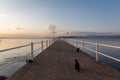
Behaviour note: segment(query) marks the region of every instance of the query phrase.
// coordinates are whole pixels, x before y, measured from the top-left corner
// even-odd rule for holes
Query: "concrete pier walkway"
[[[35,58],[33,63],[30,63],[26,65],[14,74],[14,75],[7,79],[8,80],[120,80],[120,73],[117,71],[111,68],[100,62],[96,62],[95,59],[94,59],[82,52],[76,53],[76,48],[75,48],[69,44],[61,40],[58,40],[40,54]],[[75,70],[74,65],[74,59],[77,58],[80,64],[82,69],[81,69],[79,73]]]

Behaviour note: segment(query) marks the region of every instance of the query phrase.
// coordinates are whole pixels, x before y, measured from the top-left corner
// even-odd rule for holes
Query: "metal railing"
[[[0,66],[0,70],[5,69],[7,67],[8,67],[13,64],[24,59],[26,60],[29,56],[32,61],[36,55],[35,56],[35,52],[36,52],[41,49],[41,51],[42,51],[48,47],[53,43],[53,40],[47,40],[43,41],[43,40],[39,42],[34,42],[36,43],[32,42],[29,44],[24,45],[20,46],[18,46],[14,47],[1,50],[0,51],[1,55],[3,51],[4,52],[17,49],[24,48],[30,46],[31,48],[30,54],[29,52],[27,55],[25,55],[11,61],[7,64]],[[39,44],[42,46],[34,50],[34,45],[37,45],[35,44]],[[44,47],[44,45],[45,45],[45,46]],[[40,53],[40,52],[39,51],[39,53]]]
[[[99,55],[101,55],[105,57],[109,58],[116,61],[120,62],[120,59],[116,58],[106,54],[99,51],[99,47],[102,46],[111,48],[120,49],[120,46],[115,46],[106,44],[102,44],[97,42],[95,43],[96,42],[92,42],[81,40],[83,41],[79,40],[75,40],[69,39],[70,40],[65,40],[68,42],[74,46],[75,46],[75,47],[79,45],[82,49],[84,52],[85,50],[86,49],[95,53],[96,54],[95,59],[96,57],[96,61],[99,61]],[[96,47],[96,49],[95,50],[84,46],[86,45],[84,44],[95,45]],[[81,46],[81,44],[82,44],[82,45]]]

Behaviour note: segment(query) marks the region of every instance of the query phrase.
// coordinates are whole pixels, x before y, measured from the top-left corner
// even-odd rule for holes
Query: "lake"
[[[29,46],[27,47],[26,47],[18,49],[8,51],[4,52],[0,52],[0,75],[6,76],[8,77],[15,73],[15,72],[27,63],[24,61],[30,58],[30,56],[28,57],[26,57],[23,56],[30,55],[31,49],[31,47]],[[1,39],[0,42],[0,50],[1,50],[14,47],[23,45],[30,44],[32,42],[40,42],[42,40],[48,40],[46,39]],[[98,42],[100,43],[107,44],[111,45],[120,46],[120,38],[72,38],[72,40],[82,40],[94,42]],[[104,47],[101,47],[100,45],[99,50],[101,52],[107,54],[116,58],[120,59],[120,49],[116,49]],[[120,63],[99,55],[99,60],[112,67],[115,68],[115,69],[120,71]],[[95,58],[95,53],[87,50],[85,48],[85,52],[91,56]],[[88,45],[86,44],[83,46],[91,48],[95,50],[96,46],[92,45]],[[34,45],[34,50],[35,50],[41,47],[41,44],[38,44]],[[40,49],[34,53],[34,56],[38,55],[42,50]],[[44,43],[44,45],[44,50],[46,47]],[[80,45],[77,45],[77,47],[80,47]],[[25,57],[24,58],[21,59],[21,57]],[[8,64],[7,66],[6,68],[6,64]],[[19,59],[20,57],[20,61]],[[82,51],[82,48],[81,49]]]

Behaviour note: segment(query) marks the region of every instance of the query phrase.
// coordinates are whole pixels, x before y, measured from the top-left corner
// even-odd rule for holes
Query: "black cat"
[[[80,50],[81,49],[77,48],[76,52],[79,52]]]
[[[32,63],[34,61],[30,59],[25,61],[28,63]]]
[[[77,60],[76,58],[75,61],[75,71],[76,69],[79,73],[80,71],[80,66],[78,61]]]

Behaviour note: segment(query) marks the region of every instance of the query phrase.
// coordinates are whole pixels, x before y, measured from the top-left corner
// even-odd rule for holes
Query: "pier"
[[[41,53],[36,57],[35,57],[33,62],[27,64],[19,70],[13,75],[6,80],[120,80],[120,72],[119,72],[112,68],[99,61],[97,61],[93,58],[81,51],[77,53],[76,50],[77,49],[70,44],[62,40],[58,40],[56,41]],[[74,64],[75,64],[74,59],[77,59],[81,67],[80,72],[76,72]]]

